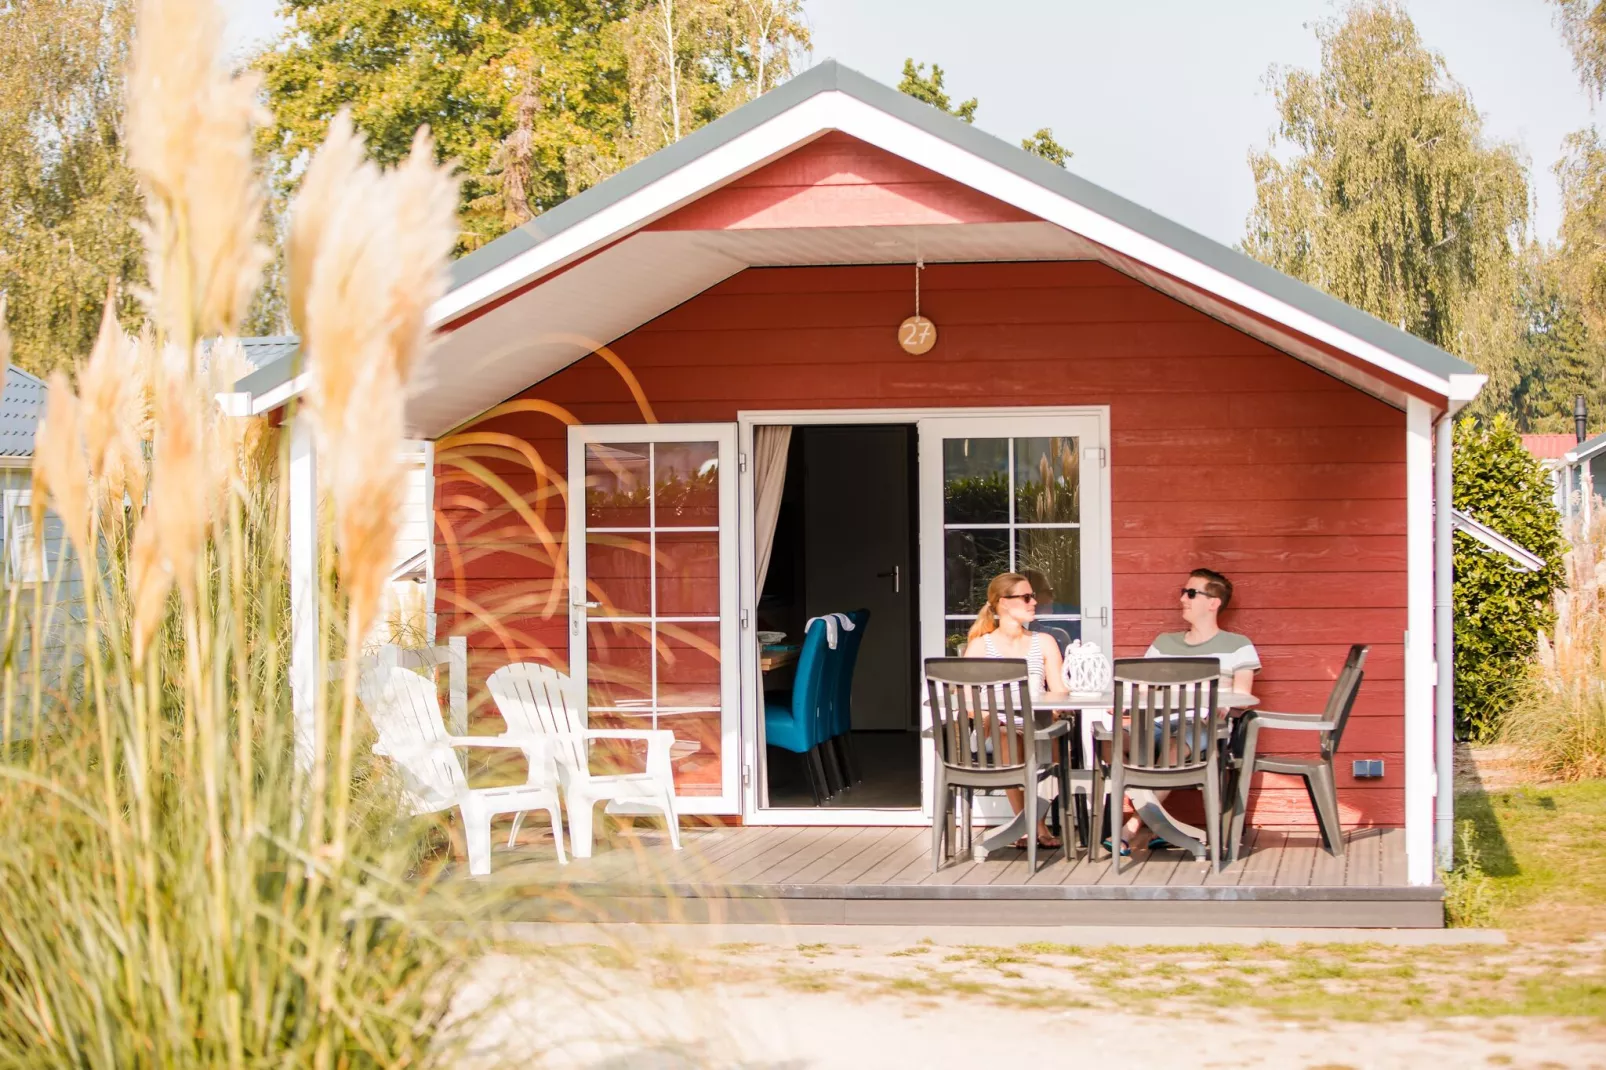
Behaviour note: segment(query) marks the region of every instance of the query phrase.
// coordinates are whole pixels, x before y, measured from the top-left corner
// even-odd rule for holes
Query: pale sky
[[[830,57],[888,84],[897,84],[905,56],[942,65],[954,99],[980,98],[977,125],[1014,142],[1045,125],[1074,153],[1070,170],[1224,243],[1239,241],[1254,194],[1246,153],[1264,145],[1276,118],[1264,75],[1273,64],[1315,68],[1320,56],[1310,25],[1335,13],[1328,0],[1046,0],[804,0],[814,34],[814,61]],[[1537,234],[1553,239],[1561,215],[1553,168],[1567,134],[1596,121],[1591,101],[1578,85],[1546,0],[1407,0],[1406,5],[1427,44],[1444,54],[1451,73],[1468,88],[1491,137],[1515,142],[1529,159]],[[239,49],[272,36],[276,0],[222,0],[230,14],[231,45]]]

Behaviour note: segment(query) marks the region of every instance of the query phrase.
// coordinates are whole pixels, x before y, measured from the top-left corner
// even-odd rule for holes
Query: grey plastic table
[[[1129,793],[1140,819],[1154,834],[1200,858],[1206,857],[1205,832],[1170,815],[1152,791],[1145,789],[1130,789]],[[1085,710],[1108,710],[1114,707],[1114,695],[1112,691],[1033,695],[1031,701],[1034,712],[1071,713],[1076,715],[1072,733],[1081,734],[1080,715]],[[975,861],[985,861],[990,853],[1008,847],[1026,831],[1024,814],[1020,813],[976,843],[972,849]],[[1246,710],[1257,706],[1259,701],[1254,695],[1235,691],[1218,692],[1218,708],[1231,711]],[[1069,828],[1061,828],[1062,838],[1070,834]],[[1098,830],[1092,830],[1091,835],[1098,836]]]

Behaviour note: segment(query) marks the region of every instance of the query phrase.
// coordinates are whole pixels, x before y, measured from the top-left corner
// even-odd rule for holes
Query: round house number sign
[[[914,315],[904,320],[898,330],[899,345],[907,352],[913,355],[923,355],[933,348],[937,339],[937,329],[932,321],[920,315]]]

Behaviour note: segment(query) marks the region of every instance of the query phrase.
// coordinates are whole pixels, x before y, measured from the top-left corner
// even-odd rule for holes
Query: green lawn
[[[1457,796],[1457,826],[1471,822],[1472,840],[1493,894],[1491,923],[1519,940],[1544,942],[1575,941],[1606,933],[1606,780],[1573,784],[1520,788],[1492,793],[1468,792]]]

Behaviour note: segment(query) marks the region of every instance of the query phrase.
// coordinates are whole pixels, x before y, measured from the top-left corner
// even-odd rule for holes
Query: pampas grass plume
[[[143,372],[136,344],[120,327],[114,311],[115,290],[109,291],[99,332],[90,357],[79,376],[83,410],[83,428],[90,472],[102,510],[121,508],[125,497],[136,502],[143,498],[145,483],[144,443],[150,422]]]
[[[37,432],[33,470],[33,531],[41,534],[46,498],[51,501],[69,539],[82,559],[92,551],[90,536],[90,487],[83,432],[81,406],[65,375],[59,370],[51,374],[48,384],[45,416]],[[35,539],[35,551],[42,551],[44,539]]]
[[[196,337],[233,332],[247,308],[269,254],[257,239],[262,223],[263,193],[252,156],[253,128],[267,119],[257,100],[259,81],[254,72],[231,77],[222,67],[222,17],[216,5],[205,0],[145,0],[139,5],[128,79],[128,160],[140,178],[147,206],[145,229],[150,287],[145,299],[161,331],[187,351]]]

